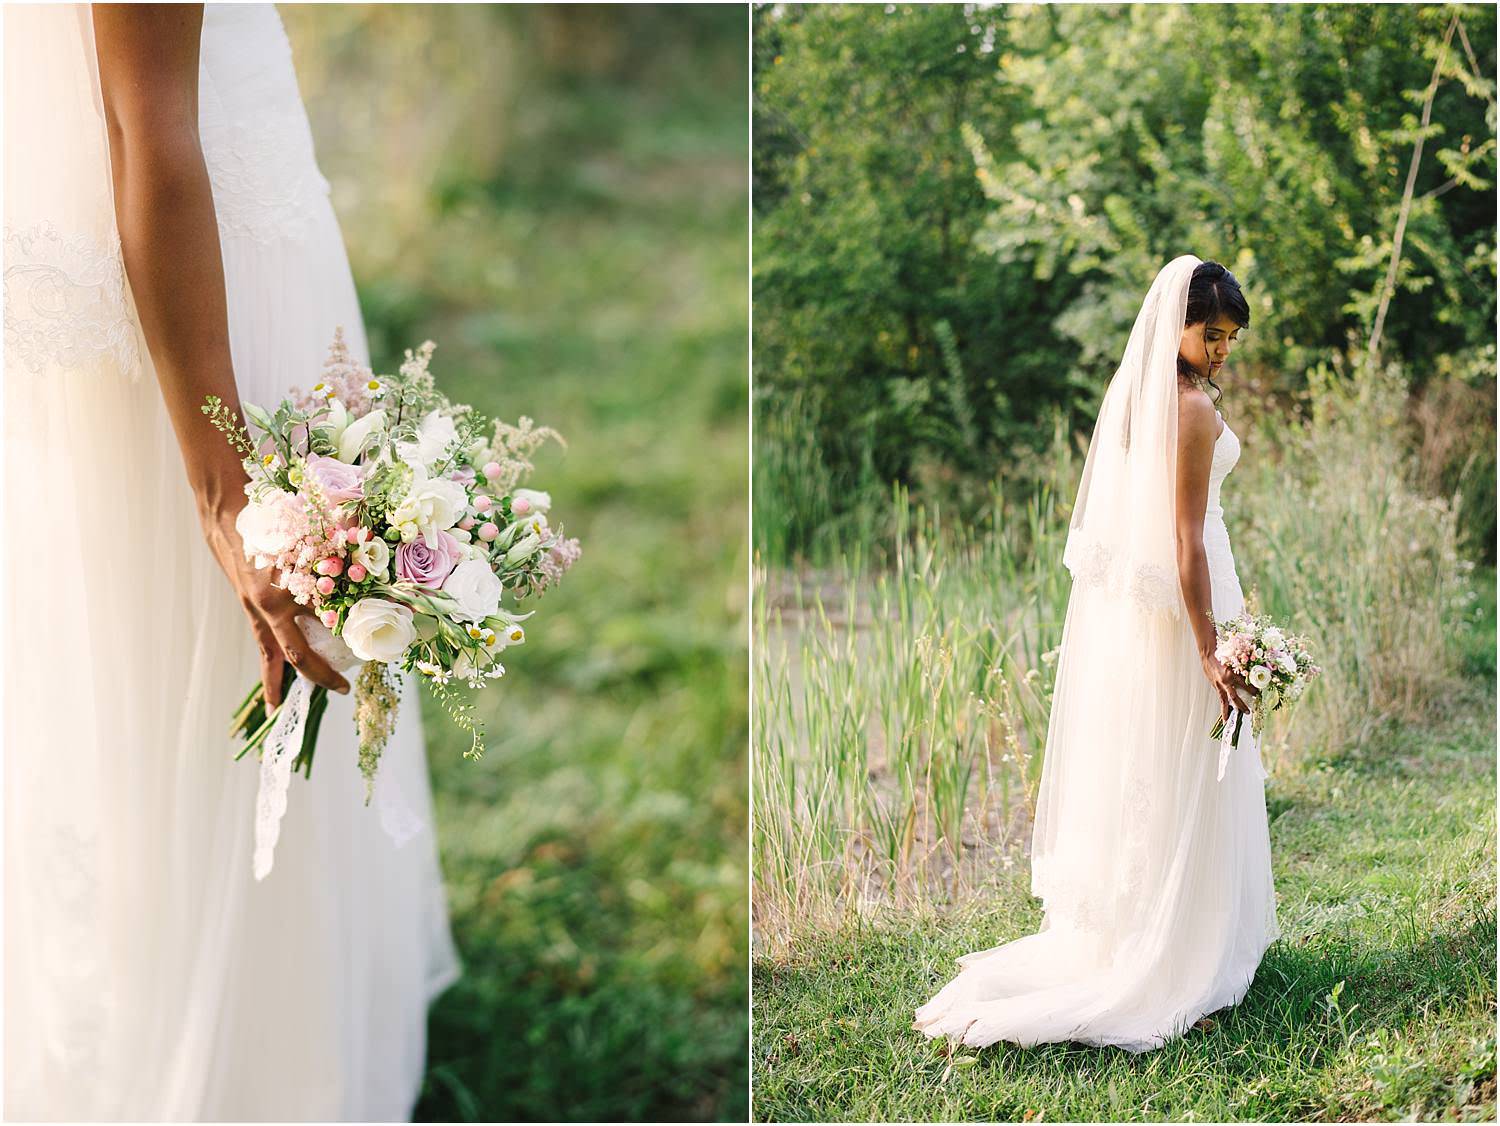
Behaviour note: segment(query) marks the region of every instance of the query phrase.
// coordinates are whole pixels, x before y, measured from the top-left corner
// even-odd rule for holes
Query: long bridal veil
[[[5,1114],[14,1120],[397,1120],[409,1115],[423,1076],[427,1003],[457,973],[432,832],[396,847],[363,799],[348,698],[331,700],[313,778],[295,784],[274,872],[261,884],[251,878],[256,767],[234,760],[228,717],[259,671],[245,616],[206,546],[120,261],[89,5],[9,5],[5,10],[4,503],[4,899]],[[199,77],[203,142],[219,213],[234,366],[243,397],[265,403],[314,375],[339,324],[362,361],[366,344],[343,241],[316,166],[284,35],[271,5],[207,6]],[[383,763],[430,827],[432,818],[418,701],[409,693]]]
[[[1150,288],[1100,410],[1073,513],[1064,558],[1074,578],[1062,635],[1032,843],[1032,892],[1043,901],[1041,932],[961,959],[962,972],[916,1014],[916,1027],[930,1035],[951,1035],[977,1047],[1003,1039],[1026,1045],[1066,1040],[1143,1050],[1158,1046],[1203,1014],[1241,999],[1274,929],[1268,864],[1263,871],[1247,859],[1265,853],[1265,815],[1258,760],[1240,755],[1222,783],[1216,780],[1215,744],[1207,737],[1219,703],[1201,668],[1177,579],[1174,513],[1178,352],[1191,276],[1200,259],[1184,254],[1163,267]]]

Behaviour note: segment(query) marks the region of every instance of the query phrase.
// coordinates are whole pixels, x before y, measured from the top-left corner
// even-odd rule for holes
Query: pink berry
[[[330,556],[320,561],[316,568],[318,574],[326,576],[337,576],[343,572],[343,563],[339,558]]]
[[[335,588],[335,583],[333,578],[325,576],[318,579],[316,584],[316,588],[320,594],[327,596],[332,594]]]
[[[478,533],[479,537],[487,542],[495,540],[499,533],[499,528],[492,522],[486,522],[479,528]]]
[[[531,506],[530,502],[525,497],[513,499],[511,509],[513,514],[519,516],[527,514],[530,510]]]
[[[482,494],[477,494],[473,501],[473,507],[479,511],[486,511],[492,506],[492,500],[488,495]]]
[[[496,462],[492,461],[485,464],[482,469],[483,475],[488,479],[493,479],[499,476],[501,472],[501,466]]]
[[[364,581],[367,576],[367,572],[365,567],[358,563],[354,563],[349,568],[347,573],[349,580],[356,583]]]
[[[458,526],[461,530],[470,531],[474,528],[476,522],[473,517],[466,517],[459,522]]]
[[[321,616],[321,620],[324,625],[331,630],[337,626],[338,620],[338,611],[330,609],[323,612]]]

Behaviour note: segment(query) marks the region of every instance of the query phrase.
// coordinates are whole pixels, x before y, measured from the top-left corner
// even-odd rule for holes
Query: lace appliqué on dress
[[[1175,616],[1181,612],[1181,596],[1177,575],[1166,568],[1152,564],[1136,564],[1131,568],[1127,560],[1115,558],[1115,554],[1108,546],[1071,533],[1064,554],[1064,563],[1073,575],[1075,585],[1082,587],[1099,586],[1118,594],[1127,594],[1140,609],[1149,613],[1165,613]]]
[[[40,374],[49,364],[71,370],[92,363],[109,363],[134,377],[139,361],[136,326],[126,298],[123,262],[117,236],[104,243],[81,234],[64,238],[49,221],[17,231],[6,228],[4,258],[4,333],[7,360]]]
[[[218,122],[205,127],[203,150],[213,189],[220,236],[246,237],[264,245],[287,241],[304,242],[316,227],[319,208],[326,206],[331,185],[317,168],[305,119],[300,113],[284,112],[253,121]]]

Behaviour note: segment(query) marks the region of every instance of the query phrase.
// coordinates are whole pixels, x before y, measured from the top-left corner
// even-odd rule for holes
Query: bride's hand
[[[288,663],[309,679],[333,691],[348,693],[349,685],[307,641],[296,621],[298,615],[307,615],[307,611],[296,603],[290,593],[272,583],[270,568],[258,570],[244,556],[242,540],[235,526],[234,514],[219,514],[202,517],[203,528],[206,540],[237,594],[248,618],[261,655],[261,677],[268,703],[273,708],[281,704],[284,663]]]
[[[1203,665],[1206,676],[1218,694],[1221,706],[1220,721],[1227,722],[1233,711],[1247,711],[1248,709],[1239,693],[1252,699],[1259,694],[1244,678],[1227,667],[1213,653],[1203,656]]]

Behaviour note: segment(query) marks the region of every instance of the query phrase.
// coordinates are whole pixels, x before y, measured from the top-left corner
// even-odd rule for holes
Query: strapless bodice
[[[1215,443],[1209,482],[1209,487],[1205,517],[1223,518],[1221,497],[1221,490],[1224,480],[1239,460],[1241,448],[1238,438],[1226,421]]]
[[[1238,438],[1226,421],[1215,443],[1210,474],[1207,503],[1205,511],[1203,540],[1210,572],[1214,615],[1222,618],[1239,612],[1243,605],[1243,595],[1237,573],[1221,500],[1221,489],[1225,479],[1239,460],[1241,448]]]

